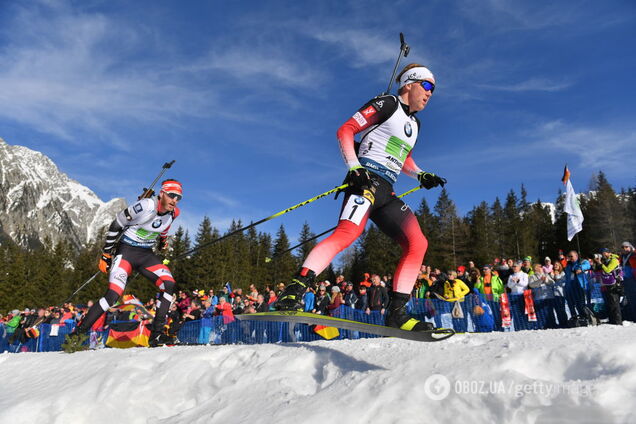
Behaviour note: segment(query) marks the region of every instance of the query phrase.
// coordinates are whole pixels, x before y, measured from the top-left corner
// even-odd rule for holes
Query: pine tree
[[[272,281],[276,284],[281,282],[286,283],[292,278],[297,268],[296,261],[290,251],[284,252],[289,249],[289,240],[287,236],[283,225],[281,225],[277,233],[274,243],[273,254],[275,258],[271,276]]]
[[[439,244],[439,257],[435,258],[437,261],[433,263],[438,267],[443,267],[446,269],[455,269],[458,264],[458,249],[460,242],[459,234],[461,230],[455,204],[450,198],[446,189],[442,188],[438,200],[434,208],[439,234],[439,239],[435,241]]]
[[[168,266],[177,284],[189,280],[192,265],[190,256],[182,256],[191,249],[191,242],[188,232],[182,226],[178,226],[176,233],[170,238],[170,247],[166,257],[170,261]]]
[[[315,240],[307,241],[311,239],[316,236],[311,230],[309,224],[305,221],[301,230],[299,238],[299,243],[302,243],[300,247],[297,250],[297,256],[296,256],[298,267],[302,264],[311,251],[317,243]]]
[[[511,189],[507,196],[503,211],[504,213],[504,224],[502,228],[502,232],[504,237],[504,243],[505,255],[510,258],[511,257],[519,259],[522,257],[523,252],[521,251],[519,230],[520,230],[521,221],[518,206],[518,202],[517,197],[514,191]]]
[[[518,234],[519,248],[521,256],[536,256],[538,242],[535,237],[533,208],[530,205],[527,199],[527,192],[524,185],[522,183],[519,202],[517,210],[519,214],[519,225],[517,233]]]
[[[361,264],[365,271],[369,273],[383,275],[393,273],[399,260],[401,250],[397,243],[387,236],[375,225],[371,225],[366,232],[364,238],[361,239]]]
[[[555,228],[548,206],[543,206],[540,200],[538,200],[531,208],[528,214],[529,218],[528,220],[532,234],[533,245],[530,248],[529,252],[538,259],[534,262],[542,263],[542,258],[547,256],[554,259],[554,253],[557,249]]]
[[[254,274],[256,284],[263,287],[274,282],[271,277],[275,263],[271,258],[273,256],[272,239],[270,234],[262,232],[258,236],[258,240],[256,256],[257,258]]]
[[[505,247],[506,249],[505,237],[503,233],[503,229],[505,224],[505,214],[499,197],[496,197],[495,201],[490,209],[490,225],[487,227],[493,241],[494,257],[505,258]]]
[[[473,208],[469,213],[467,219],[469,227],[469,245],[471,248],[471,257],[474,262],[480,264],[484,264],[489,263],[493,256],[494,244],[489,229],[489,209],[487,204],[484,200],[479,206]]]
[[[217,229],[212,227],[210,220],[206,215],[199,226],[195,240],[195,248],[206,246],[193,253],[192,258],[192,270],[189,281],[183,281],[183,287],[188,290],[192,290],[199,287],[208,287],[210,284],[210,279],[215,279],[217,283],[221,281],[214,277],[219,275],[219,269],[215,267],[216,263],[215,258],[218,259],[219,251],[218,244],[208,245],[213,240],[220,237]]]
[[[625,202],[626,216],[628,217],[627,224],[628,232],[626,236],[623,241],[629,240],[634,241],[636,237],[636,187],[628,190],[626,194]]]
[[[617,249],[624,238],[629,234],[628,221],[625,210],[616,193],[602,171],[597,175],[592,184],[592,191],[586,204],[584,227],[584,232],[586,232],[586,247],[591,250],[595,251],[602,247],[607,247],[613,249]]]

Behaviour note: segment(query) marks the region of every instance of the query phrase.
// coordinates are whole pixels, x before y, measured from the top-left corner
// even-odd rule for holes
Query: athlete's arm
[[[159,250],[165,250],[168,246],[168,233],[171,226],[170,224],[159,236]],[[173,221],[179,216],[180,212],[179,208],[175,207],[174,211],[172,213]]]
[[[361,166],[355,150],[355,146],[354,135],[365,130],[371,126],[380,124],[390,117],[397,103],[396,97],[390,96],[383,96],[372,100],[367,103],[338,129],[337,136],[342,155],[346,165],[349,169]]]
[[[106,253],[110,254],[112,250],[117,239],[123,230],[123,227],[118,224],[117,219],[115,219],[110,225],[108,230],[106,234],[106,239],[105,244],[102,250]]]
[[[411,177],[418,180],[418,174],[424,171],[419,168],[412,157],[412,150],[408,155],[403,165],[402,172]]]
[[[158,200],[155,198],[143,198],[117,214],[116,219],[117,222],[122,228],[145,223],[156,214]]]

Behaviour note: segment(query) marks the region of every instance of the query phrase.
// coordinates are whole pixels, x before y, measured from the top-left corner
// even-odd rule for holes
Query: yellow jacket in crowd
[[[463,301],[463,298],[471,291],[468,287],[462,280],[458,279],[447,281],[444,284],[444,296],[445,300],[450,301],[456,301],[458,300]]]

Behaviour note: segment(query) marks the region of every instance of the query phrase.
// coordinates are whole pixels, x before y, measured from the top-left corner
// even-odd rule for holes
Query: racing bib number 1
[[[339,220],[347,220],[352,222],[358,226],[371,206],[371,202],[367,199],[361,195],[351,195],[348,200],[344,207]]]

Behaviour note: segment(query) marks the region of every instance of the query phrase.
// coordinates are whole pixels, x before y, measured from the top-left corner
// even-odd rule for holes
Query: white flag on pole
[[[570,173],[566,165],[564,170],[564,174],[562,180],[566,187],[564,210],[567,215],[567,231],[568,241],[572,240],[576,234],[582,230],[582,225],[584,218],[577,197],[570,180]]]

